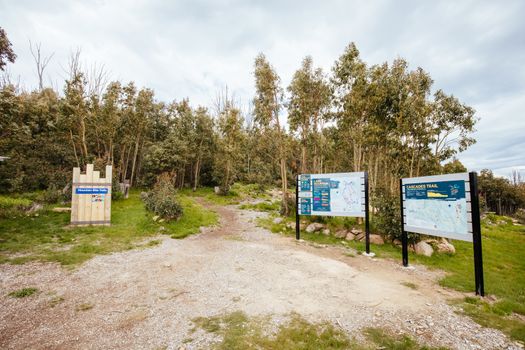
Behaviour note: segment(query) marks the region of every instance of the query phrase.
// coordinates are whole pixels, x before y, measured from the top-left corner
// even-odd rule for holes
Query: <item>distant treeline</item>
[[[263,54],[256,56],[253,70],[256,92],[248,112],[244,112],[227,90],[219,91],[210,108],[193,106],[188,99],[170,102],[157,101],[152,89],[136,87],[134,83],[106,82],[104,70],[86,70],[79,64],[79,53],[72,55],[65,85],[61,92],[40,83],[40,88],[30,92],[22,90],[5,76],[0,87],[0,155],[11,157],[0,165],[0,189],[4,192],[18,192],[49,188],[63,188],[70,180],[72,167],[94,162],[99,169],[105,164],[114,164],[115,181],[127,180],[134,186],[150,187],[161,173],[169,173],[178,188],[218,185],[226,193],[234,181],[282,186],[283,191],[283,212],[289,212],[288,188],[297,173],[311,173],[368,170],[372,194],[396,195],[399,178],[466,170],[454,156],[476,142],[471,136],[476,120],[473,109],[441,90],[432,91],[433,82],[429,74],[420,68],[410,70],[405,60],[397,59],[390,63],[370,66],[363,62],[355,45],[351,42],[335,62],[329,74],[315,67],[310,56],[304,59],[288,87],[282,88],[279,76]],[[38,60],[40,52],[39,46],[35,60],[39,72]]]

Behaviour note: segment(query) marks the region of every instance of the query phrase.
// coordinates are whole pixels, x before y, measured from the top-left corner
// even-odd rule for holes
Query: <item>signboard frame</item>
[[[368,172],[362,172],[336,173],[314,174],[298,174],[296,177],[296,239],[300,241],[300,215],[317,216],[334,216],[357,217],[364,218],[365,222],[366,253],[370,255],[370,241],[369,208],[369,189]],[[329,178],[332,177],[340,177],[344,175],[358,177],[363,180],[361,184],[362,188],[361,192],[363,196],[362,210],[359,212],[344,213],[346,212],[336,212],[330,211],[326,213],[318,211],[314,211],[314,202],[312,177],[308,179],[310,185],[306,188],[303,177],[313,175],[317,177],[321,176]],[[307,214],[301,209],[308,205],[309,210]],[[301,196],[301,194],[307,194],[312,193],[308,196]]]
[[[484,285],[482,255],[482,246],[480,216],[479,205],[479,195],[476,172],[461,173],[411,178],[404,178],[399,180],[400,196],[401,227],[402,231],[402,258],[404,267],[408,266],[408,237],[407,232],[411,232],[468,241],[473,242],[475,273],[475,290],[477,295],[484,296]],[[444,182],[450,182],[453,181],[464,181],[465,187],[465,197],[467,205],[467,232],[471,235],[466,237],[461,234],[437,229],[437,230],[408,225],[406,211],[407,191],[405,186],[413,184],[424,184]]]

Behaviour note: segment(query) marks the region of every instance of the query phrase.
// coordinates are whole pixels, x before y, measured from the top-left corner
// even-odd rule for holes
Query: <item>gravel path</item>
[[[377,326],[412,335],[423,343],[459,349],[520,349],[499,331],[483,328],[467,318],[457,315],[445,301],[452,297],[462,297],[458,293],[438,287],[435,282],[439,274],[418,266],[411,270],[402,268],[399,263],[360,256],[351,257],[344,254],[344,249],[332,247],[321,248],[290,238],[272,234],[254,224],[254,218],[266,214],[241,210],[230,207],[213,207],[221,215],[221,226],[204,229],[202,233],[182,240],[161,237],[162,244],[153,248],[98,256],[72,271],[53,264],[0,265],[0,349],[153,349],[206,348],[214,337],[201,331],[190,335],[191,319],[200,316],[209,316],[241,310],[250,315],[271,315],[274,322],[284,319],[288,313],[295,311],[312,321],[329,320],[359,339],[359,328]],[[24,287],[36,287],[41,291],[38,295],[20,299],[8,298],[6,293]],[[416,291],[404,286],[401,282],[411,282],[420,286]]]

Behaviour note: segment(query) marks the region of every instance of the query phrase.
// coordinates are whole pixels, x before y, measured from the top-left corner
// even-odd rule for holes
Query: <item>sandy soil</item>
[[[520,348],[498,331],[481,327],[468,318],[457,315],[446,299],[463,296],[455,292],[441,288],[435,284],[440,275],[417,265],[414,269],[404,269],[399,262],[356,256],[347,256],[344,248],[319,247],[287,237],[276,235],[256,226],[254,219],[264,214],[230,207],[213,207],[221,216],[221,226],[203,229],[202,233],[179,241],[161,236],[162,244],[151,249],[129,251],[95,258],[74,270],[65,269],[55,264],[0,265],[0,349],[155,349],[159,348],[180,349],[206,348],[215,338],[203,332],[189,333],[193,326],[192,319],[199,316],[209,316],[242,310],[251,315],[269,315],[277,323],[294,310],[311,321],[328,320],[359,339],[360,328],[374,326],[384,327],[399,333],[407,333],[427,344],[445,346],[456,349],[515,349]],[[25,287],[36,287],[41,291],[37,295],[21,299],[7,297],[8,292]],[[413,291],[401,282],[414,282],[419,288]]]

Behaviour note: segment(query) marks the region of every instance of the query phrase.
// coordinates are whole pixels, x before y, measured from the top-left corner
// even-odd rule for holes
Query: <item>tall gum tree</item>
[[[313,68],[313,62],[312,57],[308,56],[303,59],[301,68],[295,72],[291,82],[287,89],[290,95],[287,105],[288,109],[288,120],[291,131],[299,133],[301,146],[301,159],[300,172],[305,173],[309,171],[322,173],[322,162],[320,154],[320,141],[321,137],[319,128],[321,125],[321,120],[325,115],[324,113],[330,105],[330,89],[325,80],[322,70]],[[311,141],[313,150],[312,166],[308,167],[307,156],[308,141]]]
[[[265,135],[275,135],[275,139],[278,149],[278,155],[277,159],[279,163],[282,195],[282,211],[283,215],[289,215],[288,200],[287,169],[286,159],[287,151],[285,130],[281,127],[279,119],[279,113],[282,107],[283,95],[279,77],[262,52],[255,59],[254,70],[256,93],[254,100],[254,122],[258,124]]]

